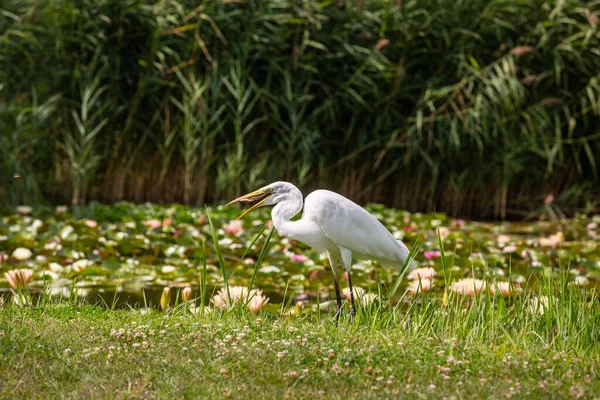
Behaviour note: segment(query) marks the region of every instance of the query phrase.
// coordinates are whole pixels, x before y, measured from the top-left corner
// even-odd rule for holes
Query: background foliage
[[[360,202],[375,201],[413,210],[434,210],[475,217],[527,216],[545,206],[556,213],[598,210],[600,131],[600,62],[600,1],[445,0],[367,1],[263,0],[259,1],[5,0],[0,7],[0,201],[6,204],[133,200],[198,204],[225,199],[268,182],[281,179],[296,182],[305,192],[318,186],[337,190]]]

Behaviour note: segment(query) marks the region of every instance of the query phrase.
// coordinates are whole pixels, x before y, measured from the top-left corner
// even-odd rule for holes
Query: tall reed
[[[136,201],[203,203],[222,200],[269,181],[284,179],[296,182],[306,191],[320,186],[340,191],[359,202],[375,201],[413,210],[436,210],[464,216],[502,218],[546,215],[549,198],[554,214],[599,211],[598,154],[600,150],[599,14],[597,2],[493,1],[454,2],[450,0],[342,2],[279,0],[236,2],[206,1],[199,4],[182,0],[26,1],[7,0],[0,5],[0,136],[2,143],[0,202],[7,203],[109,201],[124,199]],[[92,118],[82,122],[85,90],[97,95]]]

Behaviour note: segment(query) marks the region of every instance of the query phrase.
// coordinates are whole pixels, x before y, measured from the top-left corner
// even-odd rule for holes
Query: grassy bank
[[[0,312],[0,392],[4,398],[162,398],[171,396],[245,398],[251,395],[258,398],[395,398],[407,396],[429,398],[562,398],[593,398],[600,394],[598,383],[599,348],[597,339],[582,346],[578,324],[544,334],[537,330],[535,321],[507,325],[501,329],[498,321],[488,320],[486,324],[459,322],[455,329],[428,324],[456,318],[439,308],[433,313],[424,313],[405,323],[387,323],[363,317],[355,323],[344,320],[337,329],[329,320],[275,318],[271,315],[240,312],[202,316],[175,312],[163,316],[157,311],[143,315],[136,311],[111,311],[97,307],[57,304],[31,308],[11,307]]]
[[[598,3],[575,0],[561,2],[483,1],[312,1],[284,0],[228,2],[113,0],[55,1],[11,0],[2,2],[0,28],[0,203],[14,204],[109,202],[119,200],[187,203],[197,205],[229,198],[274,180],[291,180],[304,190],[321,187],[337,190],[359,202],[375,201],[413,211],[441,211],[456,215],[492,218],[523,217],[544,207],[544,198],[567,213],[598,210],[599,98],[600,45]]]

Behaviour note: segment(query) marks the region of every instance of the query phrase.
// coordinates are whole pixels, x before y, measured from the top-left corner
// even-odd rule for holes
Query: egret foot
[[[354,304],[352,304],[352,307],[349,313],[350,316],[352,320],[354,320],[356,315],[356,308]]]
[[[348,279],[350,292],[351,306],[350,316],[352,320],[354,320],[356,313],[356,308],[354,298],[354,294],[350,270],[347,270]]]

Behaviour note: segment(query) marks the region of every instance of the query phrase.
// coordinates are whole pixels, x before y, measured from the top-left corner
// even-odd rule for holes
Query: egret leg
[[[352,252],[348,249],[344,248],[340,248],[341,252],[342,260],[343,263],[348,276],[349,289],[350,289],[351,308],[350,315],[353,320],[356,313],[356,308],[354,300],[354,294],[351,276],[352,260]]]
[[[336,294],[336,298],[337,306],[335,320],[336,318],[336,325],[339,319],[341,312],[341,297],[339,284],[337,276],[337,263],[334,257],[328,252],[327,254],[330,264],[332,271],[334,282]]]

